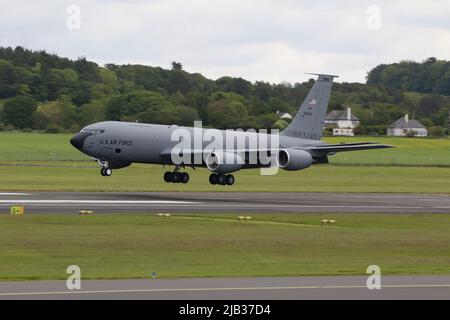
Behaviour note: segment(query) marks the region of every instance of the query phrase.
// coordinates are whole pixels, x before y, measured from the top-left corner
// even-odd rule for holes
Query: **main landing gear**
[[[175,183],[188,183],[189,179],[189,174],[185,172],[174,172],[167,171],[164,175],[164,181],[168,183],[170,182]]]
[[[232,174],[228,174],[224,175],[225,174],[212,173],[209,177],[209,182],[213,185],[217,185],[215,184],[222,185],[232,185],[234,184],[235,180],[234,176]]]

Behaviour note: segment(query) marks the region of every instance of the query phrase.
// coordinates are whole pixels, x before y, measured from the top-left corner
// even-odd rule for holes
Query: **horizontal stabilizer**
[[[307,72],[304,74],[314,75],[324,78],[337,78],[340,76],[336,75],[325,74],[317,73],[313,73]]]

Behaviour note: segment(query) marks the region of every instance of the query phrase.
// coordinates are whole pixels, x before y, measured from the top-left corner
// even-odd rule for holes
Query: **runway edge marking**
[[[269,290],[284,290],[317,289],[355,289],[368,288],[365,286],[358,286],[354,285],[342,286],[328,286],[291,286],[287,287],[283,286],[279,287],[258,287],[214,288],[178,288],[156,289],[134,289],[112,290],[102,290],[70,291],[26,292],[18,292],[0,293],[0,296],[10,296],[33,295],[55,295],[78,294],[90,294],[113,293],[130,293],[173,292],[218,291],[246,291]],[[391,289],[400,288],[450,288],[450,284],[445,284],[425,285],[427,284],[417,285],[383,285],[382,288],[387,288]]]

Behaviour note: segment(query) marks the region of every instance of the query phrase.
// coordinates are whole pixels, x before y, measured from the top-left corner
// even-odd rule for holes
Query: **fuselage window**
[[[90,133],[94,135],[96,135],[101,134],[105,132],[105,130],[99,129],[83,129],[82,128],[81,133]]]

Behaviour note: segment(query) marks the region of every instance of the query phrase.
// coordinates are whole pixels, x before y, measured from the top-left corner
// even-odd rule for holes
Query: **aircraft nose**
[[[89,135],[87,134],[82,133],[78,133],[70,139],[70,142],[75,148],[80,149],[83,147],[84,143],[84,142]]]

